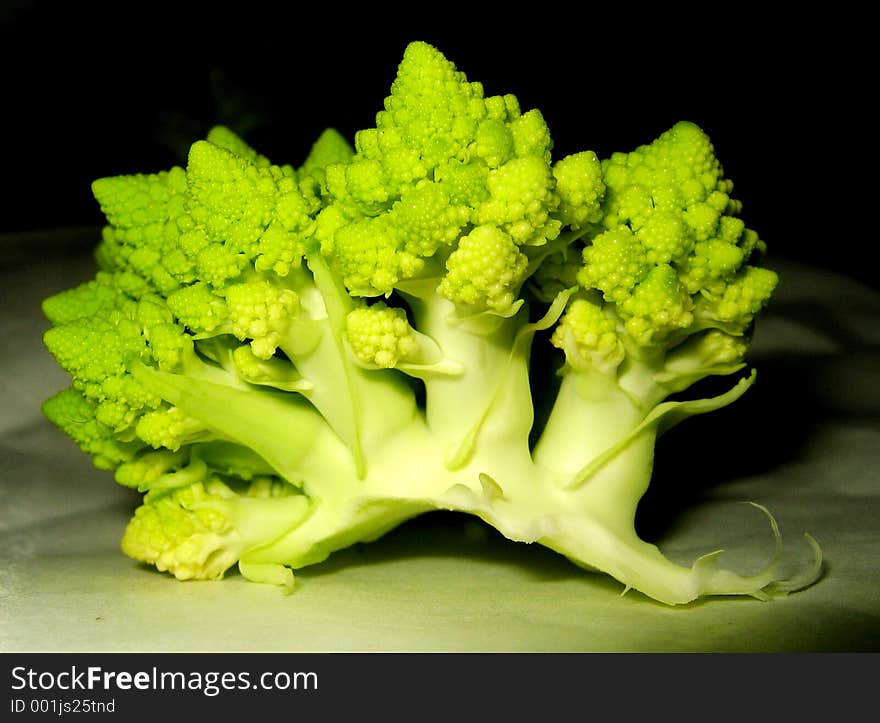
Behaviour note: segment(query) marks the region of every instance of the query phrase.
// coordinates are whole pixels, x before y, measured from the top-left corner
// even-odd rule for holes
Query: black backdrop
[[[681,118],[699,123],[710,136],[744,206],[743,218],[769,242],[770,259],[786,257],[849,274],[873,284],[872,121],[867,112],[877,83],[869,79],[872,48],[864,43],[868,20],[840,5],[817,13],[747,12],[732,6],[713,13],[681,4],[651,10],[625,4],[602,10],[587,4],[533,4],[488,11],[442,3],[317,5],[306,11],[293,4],[56,3],[7,0],[0,11],[0,71],[2,75],[2,162],[5,185],[0,233],[100,224],[101,218],[88,187],[93,178],[120,173],[157,171],[183,161],[188,145],[217,121],[230,125],[276,162],[298,163],[319,131],[331,124],[348,136],[374,121],[407,41],[421,39],[435,44],[473,80],[482,81],[488,94],[514,92],[524,108],[540,107],[553,133],[558,155],[590,147],[602,156],[647,142]]]

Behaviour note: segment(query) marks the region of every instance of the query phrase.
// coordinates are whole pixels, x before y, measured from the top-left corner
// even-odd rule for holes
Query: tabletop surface
[[[0,238],[13,251],[11,263],[0,269],[0,386],[5,401],[0,416],[0,651],[291,651],[662,651],[759,652],[880,650],[880,328],[880,294],[845,277],[781,260],[771,263],[783,277],[778,293],[758,325],[750,361],[758,370],[758,383],[737,405],[676,427],[658,446],[656,483],[639,512],[644,534],[674,560],[687,564],[706,552],[724,547],[726,567],[753,572],[773,556],[773,538],[765,517],[740,501],[751,500],[769,508],[777,519],[785,545],[783,572],[810,564],[811,552],[801,533],[808,532],[820,542],[825,560],[823,577],[809,589],[776,601],[716,597],[674,610],[653,602],[603,575],[586,573],[545,548],[506,541],[481,523],[455,514],[434,513],[406,524],[376,542],[341,551],[322,564],[297,572],[297,590],[289,596],[231,573],[223,582],[179,582],[122,555],[118,543],[138,496],[116,484],[41,416],[40,402],[69,383],[40,342],[47,325],[38,308],[42,297],[90,278],[94,267],[83,247],[87,230]],[[709,451],[688,463],[688,446],[696,444]]]

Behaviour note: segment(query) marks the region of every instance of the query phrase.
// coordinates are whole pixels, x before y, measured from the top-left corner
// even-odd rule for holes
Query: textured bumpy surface
[[[355,543],[375,540],[406,520],[431,510],[453,510],[477,516],[511,540],[538,543],[666,604],[682,604],[706,595],[782,596],[816,580],[820,561],[785,581],[776,578],[781,549],[774,519],[777,554],[763,570],[745,576],[723,569],[712,552],[683,567],[635,533],[635,510],[651,481],[656,437],[685,418],[725,407],[744,394],[756,377],[746,372],[710,397],[679,395],[708,377],[730,376],[744,370],[755,318],[776,288],[777,274],[761,266],[764,242],[738,217],[742,209],[703,129],[683,121],[645,146],[601,160],[589,149],[554,160],[551,132],[538,109],[523,111],[514,95],[486,95],[434,47],[419,41],[408,46],[374,127],[360,130],[351,143],[329,128],[300,167],[274,164],[225,127],[192,144],[185,168],[96,180],[92,189],[107,219],[94,280],[46,299],[46,344],[73,384],[44,404],[45,414],[122,484],[145,494],[121,541],[125,553],[184,579],[216,579],[236,564],[246,579],[293,587],[293,573]],[[558,356],[553,372],[531,364],[538,344]]]

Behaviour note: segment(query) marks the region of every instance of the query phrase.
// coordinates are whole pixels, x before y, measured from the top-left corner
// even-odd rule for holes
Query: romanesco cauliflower
[[[331,128],[322,134],[301,166],[275,165],[227,128],[217,127],[191,147],[185,168],[96,180],[92,190],[108,222],[96,254],[100,268],[94,280],[45,300],[46,346],[72,378],[72,386],[44,403],[45,414],[122,484],[145,494],[121,541],[125,553],[183,579],[217,579],[236,563],[246,578],[291,587],[295,571],[356,542],[373,540],[405,520],[430,510],[455,510],[476,515],[512,540],[539,543],[666,604],[680,604],[714,593],[772,597],[812,581],[775,581],[775,567],[746,577],[720,568],[713,554],[681,567],[636,534],[635,510],[650,481],[656,436],[684,418],[723,407],[747,391],[755,375],[742,375],[725,393],[710,399],[669,399],[705,377],[736,374],[744,368],[754,318],[769,300],[778,278],[760,264],[764,242],[738,218],[741,210],[706,134],[684,121],[645,146],[601,160],[589,149],[554,160],[550,130],[539,110],[522,111],[514,95],[486,95],[433,46],[416,41],[407,48],[375,126],[358,131],[352,144]],[[529,366],[534,343],[558,349],[560,384],[535,377]],[[537,395],[555,393],[547,421],[535,419]]]

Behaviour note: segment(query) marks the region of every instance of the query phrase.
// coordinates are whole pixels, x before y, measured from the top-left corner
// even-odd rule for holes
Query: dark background
[[[228,124],[277,163],[300,163],[318,132],[332,124],[350,138],[358,128],[370,126],[387,93],[406,43],[417,38],[434,43],[471,79],[483,82],[487,94],[514,93],[524,109],[540,107],[554,136],[557,156],[590,147],[601,156],[648,142],[679,119],[695,121],[708,133],[744,207],[743,218],[769,243],[771,261],[783,257],[849,274],[873,285],[873,207],[858,169],[869,172],[868,107],[876,82],[868,82],[870,48],[862,42],[868,20],[837,5],[833,13],[778,16],[725,8],[716,14],[683,5],[599,10],[589,5],[535,5],[481,12],[447,3],[320,5],[310,10],[279,4],[242,3],[237,5],[56,3],[11,0],[0,9],[4,199],[0,235],[102,223],[88,186],[95,177],[125,173],[152,172],[185,162],[186,148],[216,123]]]

